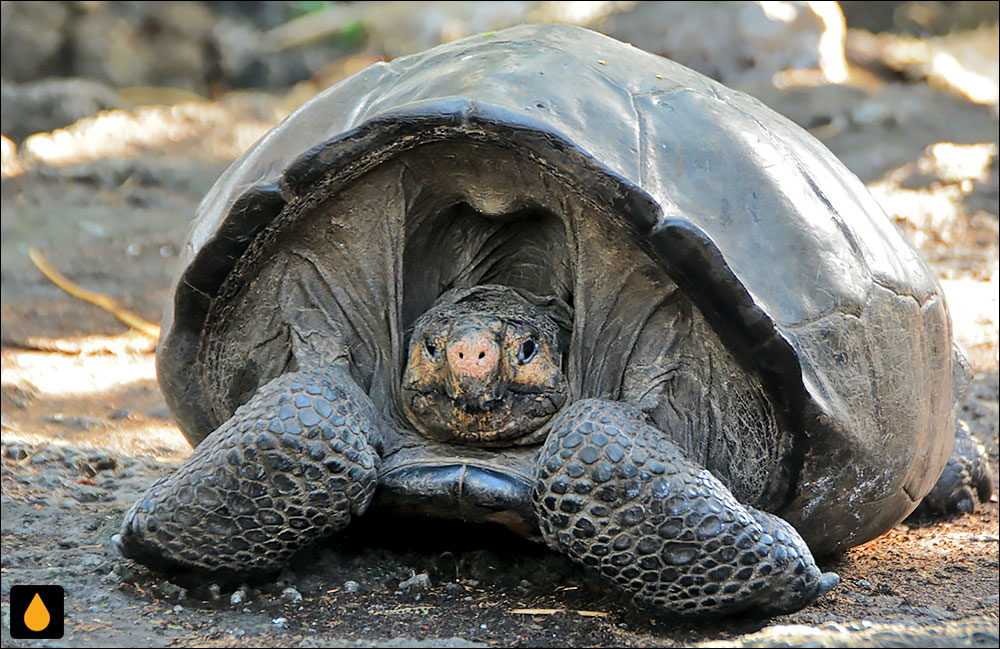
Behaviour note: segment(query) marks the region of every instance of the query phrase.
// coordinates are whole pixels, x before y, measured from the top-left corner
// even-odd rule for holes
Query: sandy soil
[[[904,523],[869,544],[820,562],[843,577],[840,586],[804,611],[772,619],[678,620],[643,609],[546,549],[494,531],[414,521],[369,521],[342,537],[303,553],[276,581],[245,586],[209,584],[190,574],[163,577],[120,558],[109,543],[125,509],[151,481],[172,470],[191,451],[170,419],[156,384],[150,340],[133,334],[105,312],[63,294],[34,270],[25,253],[30,245],[43,249],[51,262],[82,285],[113,296],[148,319],[157,322],[189,220],[200,197],[226,165],[181,142],[140,148],[131,155],[60,167],[43,167],[2,181],[2,585],[4,646],[259,645],[610,646],[680,646],[754,631],[767,624],[843,622],[861,620],[926,624],[983,616],[995,622],[998,615],[998,494],[974,514],[947,521]],[[995,147],[984,168],[958,178],[943,171],[946,151],[926,148],[944,142],[997,147],[996,113],[921,84],[888,83],[864,88],[829,87],[756,90],[764,101],[813,130],[878,194],[944,280],[960,340],[969,348],[977,375],[964,415],[991,455],[995,483],[998,456],[997,255],[998,173]],[[66,637],[40,644],[9,637],[9,588],[12,584],[59,584],[66,588]]]

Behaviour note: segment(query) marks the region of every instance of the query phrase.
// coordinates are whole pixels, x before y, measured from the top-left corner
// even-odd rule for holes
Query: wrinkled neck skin
[[[400,393],[401,410],[415,430],[429,439],[473,446],[498,447],[536,444],[544,438],[550,421],[568,400],[568,385],[563,370],[565,351],[564,335],[552,317],[515,289],[499,285],[482,285],[446,292],[414,324],[408,345],[407,364],[403,374]]]

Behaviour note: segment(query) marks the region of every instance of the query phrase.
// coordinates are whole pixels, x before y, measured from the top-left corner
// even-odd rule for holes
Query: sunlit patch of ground
[[[861,30],[852,30],[848,36],[848,49],[865,57],[878,58],[886,65],[914,79],[926,78],[930,84],[947,90],[972,102],[992,106],[996,111],[1000,98],[1000,71],[997,66],[997,43],[1000,38],[1000,26],[993,24],[972,30],[955,32],[947,35],[930,38],[918,38],[889,33],[872,34]]]
[[[971,279],[940,280],[952,317],[955,339],[965,350],[976,372],[995,372],[1000,361],[998,350],[1000,342],[1000,287],[996,263],[990,281],[979,281]]]
[[[881,179],[867,186],[888,215],[904,228],[909,227],[914,231],[913,242],[919,249],[934,241],[947,244],[966,244],[968,225],[979,215],[967,213],[963,200],[974,190],[977,183],[988,183],[990,179],[990,166],[997,153],[997,145],[992,142],[965,144],[941,142],[927,148],[924,155],[914,161],[892,170]],[[985,222],[981,240],[971,243],[996,248],[996,225],[991,228]]]
[[[50,132],[34,134],[26,138],[19,150],[5,137],[3,144],[3,177],[16,176],[33,167],[41,165],[54,167],[109,158],[119,158],[140,155],[145,150],[163,151],[184,146],[186,155],[193,155],[205,160],[232,160],[238,157],[289,112],[281,107],[277,99],[265,99],[252,106],[241,105],[239,94],[231,93],[226,101],[212,102],[204,101],[165,105],[139,106],[130,110],[110,110],[79,120],[73,124]],[[264,104],[263,112],[258,110],[260,104]]]
[[[45,445],[83,449],[99,447],[124,456],[145,456],[170,461],[178,461],[190,454],[190,447],[176,426],[171,422],[156,383],[154,357],[150,352],[122,351],[118,353],[71,353],[5,348],[0,353],[2,363],[3,445],[18,443],[34,446]],[[60,341],[67,348],[79,347],[80,341],[47,339],[56,347]]]

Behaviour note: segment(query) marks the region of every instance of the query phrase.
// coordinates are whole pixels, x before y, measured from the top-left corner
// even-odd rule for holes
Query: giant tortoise
[[[123,554],[155,567],[179,566],[238,576],[278,569],[296,552],[373,508],[501,524],[544,542],[654,606],[681,613],[794,611],[832,588],[839,578],[818,569],[813,558],[873,539],[909,514],[931,489],[948,460],[969,367],[954,350],[948,311],[935,278],[858,180],[818,140],[760,103],[671,61],[583,29],[564,26],[525,26],[469,38],[368,68],[319,94],[267,134],[225,173],[201,203],[165,317],[157,361],[162,392],[195,452],[176,472],[156,482],[128,512],[116,541]],[[973,484],[961,469],[947,486],[965,504]]]

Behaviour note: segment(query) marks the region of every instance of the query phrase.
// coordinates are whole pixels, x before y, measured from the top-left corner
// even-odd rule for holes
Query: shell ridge
[[[861,318],[865,305],[856,305],[849,303],[836,305],[799,322],[787,325],[783,325],[783,329],[790,331],[796,331],[813,325],[824,319],[837,314]],[[919,296],[913,293],[900,290],[898,286],[889,283],[877,276],[872,276],[872,283],[891,292],[898,297],[912,299],[917,306],[922,309],[928,303],[938,297],[937,293],[930,294],[922,302]],[[866,294],[866,301],[870,296]]]
[[[873,277],[874,274],[868,262],[867,255],[858,242],[854,232],[846,223],[824,192],[817,185],[813,176],[807,169],[798,155],[787,147],[784,141],[776,136],[772,130],[765,125],[754,115],[740,108],[736,108],[739,113],[757,125],[768,138],[774,146],[785,154],[786,158],[793,161],[801,176],[806,182],[813,193],[827,209],[828,216],[832,219],[858,261],[862,264],[864,269],[869,277]]]

